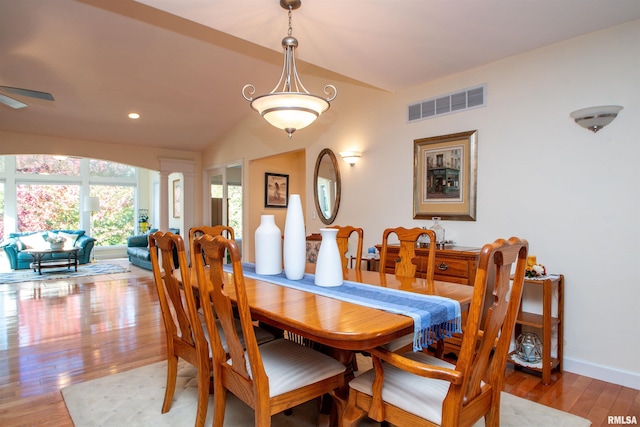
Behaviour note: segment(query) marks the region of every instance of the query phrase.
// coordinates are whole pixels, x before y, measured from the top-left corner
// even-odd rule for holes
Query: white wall
[[[537,50],[419,86],[403,93],[389,94],[346,83],[329,82],[300,73],[307,88],[316,93],[325,83],[335,83],[340,93],[329,111],[310,127],[295,133],[292,142],[254,113],[202,157],[204,166],[242,158],[251,159],[307,147],[307,194],[313,194],[312,181],[315,157],[325,146],[337,152],[352,149],[363,151],[361,162],[352,168],[342,163],[342,201],[335,224],[362,226],[365,231],[365,248],[378,243],[384,227],[432,225],[430,220],[412,220],[413,144],[414,139],[478,129],[478,154],[477,222],[444,221],[447,237],[462,245],[479,246],[498,237],[517,236],[529,239],[531,253],[552,272],[566,275],[565,332],[565,370],[640,389],[640,245],[640,169],[637,165],[640,154],[640,21],[635,22]],[[483,83],[487,84],[487,107],[408,124],[405,119],[407,104]],[[616,121],[595,135],[572,122],[568,114],[578,108],[615,103],[624,107]],[[323,224],[312,219],[313,199],[308,196],[305,209],[308,233],[317,231]],[[261,190],[259,183],[248,183],[248,192]],[[255,230],[246,230],[247,239]]]

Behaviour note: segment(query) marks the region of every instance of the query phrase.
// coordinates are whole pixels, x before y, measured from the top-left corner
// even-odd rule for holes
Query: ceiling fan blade
[[[0,103],[2,103],[10,107],[15,109],[19,109],[27,107],[27,104],[25,104],[21,102],[9,97],[2,94],[0,94]]]
[[[0,86],[0,89],[6,92],[11,94],[24,96],[41,99],[47,100],[54,101],[54,97],[50,93],[32,90],[5,86]]]

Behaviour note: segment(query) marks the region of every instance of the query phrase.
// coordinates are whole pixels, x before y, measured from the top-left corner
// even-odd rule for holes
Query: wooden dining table
[[[364,306],[256,279],[245,277],[247,296],[253,318],[260,322],[298,335],[333,348],[352,351],[365,351],[392,341],[397,338],[414,333],[414,323],[412,317]],[[345,275],[345,280],[411,292],[450,298],[459,302],[464,313],[472,299],[473,287],[450,282],[434,281],[430,287],[425,279],[406,277],[400,277],[382,272],[347,269]],[[233,287],[224,288],[234,302],[235,296]],[[311,264],[307,266],[307,272],[312,273],[316,265]],[[228,283],[232,283],[232,273],[223,273],[228,275]]]
[[[253,319],[264,325],[268,325],[288,333],[292,333],[324,346],[324,350],[329,352],[348,367],[347,376],[352,376],[355,365],[355,352],[369,350],[414,332],[414,321],[411,317],[336,299],[246,276],[244,277],[248,301]],[[472,298],[473,286],[441,281],[435,281],[428,283],[426,279],[399,276],[376,271],[364,271],[357,269],[346,269],[344,280],[410,292],[449,298],[459,302],[463,313],[467,310]],[[326,404],[322,404],[320,425],[324,425],[328,417]],[[234,286],[225,286],[225,291],[234,303],[236,298]],[[233,283],[232,272],[224,272],[226,283]],[[312,274],[315,270],[315,264],[307,264],[306,272]],[[191,285],[197,290],[197,282],[192,268]],[[439,352],[443,349],[442,340],[438,340]],[[174,273],[179,278],[180,274],[177,269]]]

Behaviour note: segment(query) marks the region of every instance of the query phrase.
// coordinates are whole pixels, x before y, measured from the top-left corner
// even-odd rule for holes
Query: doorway
[[[243,234],[243,212],[242,163],[234,163],[228,165],[210,170],[210,225],[225,225],[234,228],[235,239],[241,241]]]

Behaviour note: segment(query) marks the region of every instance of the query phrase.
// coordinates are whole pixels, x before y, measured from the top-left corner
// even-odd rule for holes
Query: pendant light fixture
[[[329,109],[330,103],[337,95],[337,89],[332,85],[325,85],[324,92],[328,98],[310,94],[303,85],[298,75],[295,63],[295,49],[299,46],[296,38],[292,36],[292,27],[291,23],[292,11],[301,7],[301,0],[280,0],[280,5],[288,11],[289,24],[287,36],[281,41],[284,49],[284,63],[282,73],[279,81],[270,93],[255,97],[251,97],[255,92],[255,87],[251,84],[245,85],[242,90],[243,97],[250,102],[250,106],[272,125],[286,131],[290,139],[297,129],[301,129],[311,124],[324,112]]]

